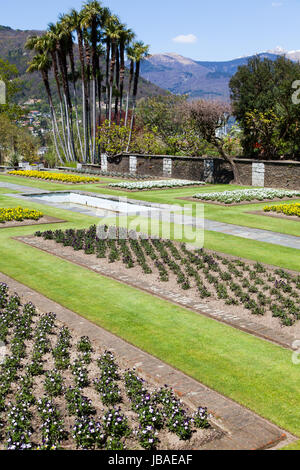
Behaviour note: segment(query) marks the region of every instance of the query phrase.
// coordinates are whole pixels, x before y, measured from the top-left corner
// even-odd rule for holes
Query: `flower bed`
[[[197,194],[192,197],[205,201],[212,201],[221,203],[226,204],[234,204],[249,201],[249,202],[257,200],[258,201],[272,200],[276,199],[293,198],[300,196],[300,191],[270,189],[264,188],[266,189],[253,189],[237,190],[220,192],[202,193]]]
[[[97,230],[94,226],[87,230],[76,230],[36,232],[36,236],[72,248],[76,251],[83,251],[87,255],[93,255],[110,263],[121,263],[129,269],[138,268],[137,276],[153,275],[165,284],[174,278],[180,289],[186,291],[194,289],[195,295],[202,299],[217,300],[225,305],[233,307],[238,306],[256,316],[262,316],[268,314],[279,320],[283,326],[292,326],[300,317],[300,276],[293,275],[281,269],[271,269],[259,263],[254,264],[236,259],[229,259],[218,254],[210,254],[203,250],[189,251],[184,244],[178,244],[169,240],[148,239],[144,236],[139,236],[134,232],[128,232],[124,229],[120,229],[103,227]]]
[[[21,222],[25,220],[34,220],[36,221],[43,217],[43,213],[35,210],[25,209],[21,207],[17,207],[15,208],[0,208],[0,223],[3,223],[13,221],[19,221]]]
[[[60,173],[47,172],[37,171],[12,171],[7,173],[11,175],[26,177],[31,178],[40,179],[50,181],[57,181],[63,183],[79,184],[80,183],[92,183],[99,182],[99,178],[91,177],[84,177],[76,175],[72,175]]]
[[[271,206],[267,206],[264,208],[264,212],[275,212],[281,214],[283,214],[289,216],[296,216],[300,217],[300,203],[296,203],[294,204],[283,204]]]
[[[113,187],[130,190],[142,190],[163,189],[168,189],[172,188],[192,186],[199,185],[205,185],[205,183],[196,181],[180,180],[156,180],[158,181],[135,182],[126,182],[112,183],[108,185],[113,188]]]
[[[204,407],[193,413],[184,407],[182,403],[168,387],[156,389],[139,377],[134,370],[129,370],[120,365],[112,353],[108,351],[99,352],[99,346],[86,337],[81,337],[58,322],[54,313],[43,314],[37,311],[32,303],[22,305],[18,294],[9,296],[7,284],[0,284],[0,340],[6,344],[6,355],[0,363],[0,449],[17,450],[33,449],[44,450],[66,449],[70,450],[81,449],[87,450],[102,449],[106,450],[172,448],[177,450],[181,448],[194,448],[219,436],[220,432],[210,428],[208,412]]]

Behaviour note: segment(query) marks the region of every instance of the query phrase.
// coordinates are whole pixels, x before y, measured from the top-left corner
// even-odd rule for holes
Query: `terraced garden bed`
[[[206,183],[198,181],[178,180],[173,180],[156,180],[141,182],[124,182],[112,183],[107,186],[110,188],[114,188],[121,189],[129,191],[149,191],[159,189],[185,188],[188,187],[205,185]]]
[[[44,224],[57,223],[61,223],[66,221],[49,216],[45,216],[42,212],[34,210],[29,209],[25,209],[21,207],[15,208],[0,208],[0,228],[6,228],[22,226],[39,225]]]
[[[15,207],[17,208],[0,208],[0,223],[4,223],[14,221],[18,222],[22,222],[25,220],[33,220],[37,221],[43,217],[43,213],[39,211],[24,208],[20,207]]]
[[[95,177],[85,176],[72,175],[63,173],[58,173],[42,171],[12,171],[7,173],[10,175],[17,176],[25,178],[36,179],[40,180],[57,182],[65,184],[82,184],[99,183],[100,179]]]
[[[221,437],[224,433],[212,425],[206,409],[200,408],[194,411],[186,407],[168,387],[158,389],[138,376],[134,370],[128,370],[126,364],[87,337],[81,337],[79,331],[73,331],[58,321],[54,313],[45,314],[37,310],[31,302],[23,305],[18,294],[10,294],[6,284],[0,284],[0,339],[1,343],[0,384],[0,449],[18,450],[33,449],[47,450],[62,449],[107,449],[111,450],[132,449],[198,449],[203,444]]]
[[[265,189],[251,189],[216,192],[200,193],[195,195],[190,199],[216,204],[227,205],[225,206],[233,205],[248,204],[252,202],[261,202],[276,201],[292,199],[299,199],[300,195],[300,191],[282,190],[263,188]]]
[[[185,295],[204,300],[209,305],[224,309],[233,313],[238,312],[245,316],[254,315],[259,321],[280,331],[283,327],[299,328],[300,310],[300,276],[283,270],[249,262],[215,253],[209,253],[203,250],[192,251],[183,244],[173,242],[168,240],[148,239],[144,236],[139,236],[134,232],[127,233],[126,230],[111,227],[107,233],[107,227],[97,230],[95,225],[88,230],[47,231],[35,233],[39,240],[35,245],[55,254],[69,257],[76,251],[76,259],[82,259],[82,265],[88,260],[91,267],[102,262],[104,266],[112,265],[122,273],[128,273],[140,279],[143,277],[145,285],[157,284],[164,285],[171,290],[175,289]],[[103,239],[108,233],[109,239]],[[62,245],[59,250],[57,245]]]
[[[272,213],[281,214],[287,216],[292,216],[300,218],[300,203],[296,203],[294,204],[283,204],[279,205],[267,206],[264,208],[264,212],[268,213]]]

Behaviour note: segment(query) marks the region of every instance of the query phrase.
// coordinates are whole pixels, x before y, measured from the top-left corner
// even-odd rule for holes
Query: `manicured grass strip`
[[[251,260],[284,268],[300,272],[300,263],[299,250],[291,248],[244,238],[211,231],[204,231],[204,248]],[[128,228],[142,232],[148,233],[148,221],[142,217],[130,217],[127,219],[120,218],[120,224]],[[182,238],[182,226],[171,224],[171,230],[163,231],[170,228],[165,223],[161,223],[161,231],[158,229],[150,233],[153,234],[166,234],[171,233],[171,238],[174,239],[174,233],[177,241],[182,241],[187,243],[191,243],[190,239]],[[201,242],[201,231],[197,231],[197,239]],[[186,230],[187,236],[193,236],[192,230]],[[109,218],[107,222],[114,225],[113,220]],[[131,223],[128,227],[128,219]]]
[[[12,190],[11,189],[5,188],[0,187],[0,194],[16,194],[20,192]]]
[[[284,447],[281,449],[279,450],[285,450],[294,451],[298,450],[299,452],[300,448],[300,440],[296,442]]]
[[[99,325],[193,377],[197,380],[235,400],[291,432],[300,436],[300,422],[297,411],[300,399],[300,380],[299,367],[292,364],[291,352],[210,319],[198,315],[128,286],[123,285],[65,261],[8,238],[20,234],[33,232],[32,226],[25,229],[4,230],[0,235],[0,270],[10,276]],[[87,222],[88,218],[82,217],[83,221]]]
[[[262,263],[280,267],[300,272],[300,261],[299,250],[287,247],[277,245],[229,235],[222,234],[222,233],[206,231],[205,234],[205,248],[248,259]]]
[[[205,248],[240,257],[300,272],[300,267],[299,250],[290,248],[233,236],[215,232],[205,231],[204,236],[204,244]],[[0,206],[5,207],[16,207],[18,206],[41,210],[46,215],[63,219],[69,221],[69,225],[64,224],[63,229],[69,228],[78,228],[89,227],[90,225],[99,223],[99,219],[70,211],[62,210],[48,206],[7,197],[0,195]],[[142,217],[131,217],[127,220],[138,222],[139,227],[137,231],[148,232],[148,221]],[[178,226],[174,229],[177,234],[182,232],[182,228]],[[126,225],[126,220],[120,217],[120,224]],[[105,219],[106,223],[114,224],[113,219]],[[190,242],[189,240],[181,239],[185,242]],[[134,225],[129,228],[135,229]],[[36,226],[34,231],[39,230]],[[55,229],[59,228],[56,224]],[[102,220],[101,224],[105,223]],[[26,229],[23,226],[22,230]]]
[[[248,214],[249,211],[263,210],[266,203],[253,204],[227,207],[210,204],[205,204],[205,218],[212,220],[233,224],[272,231],[292,235],[299,236],[299,224],[297,221],[277,219],[257,214]],[[103,194],[125,197],[133,199],[165,204],[184,205],[190,201],[183,201],[177,198],[188,198],[194,196],[195,188],[174,189],[158,191],[136,192],[132,193],[118,190],[113,190],[102,186],[112,180],[108,178],[101,178],[101,184],[91,185],[72,185],[73,189]],[[69,189],[71,185],[66,185],[43,182],[29,181],[25,178],[21,178],[5,175],[0,175],[0,182],[3,181],[52,191]],[[228,187],[228,185],[213,185],[200,188],[198,192],[210,192],[241,189],[248,189],[253,187],[241,187],[234,185]],[[202,202],[197,202],[194,204],[202,204]]]
[[[9,175],[0,175],[0,182],[15,184],[22,186],[48,190],[49,191],[63,191],[71,189],[74,190],[97,192],[97,188],[99,190],[99,185],[107,184],[111,182],[119,181],[109,178],[99,176],[99,182],[95,184],[67,184],[51,182],[39,180],[29,179],[25,177]],[[13,192],[9,189],[5,189],[5,192]],[[68,173],[65,174],[68,175]]]

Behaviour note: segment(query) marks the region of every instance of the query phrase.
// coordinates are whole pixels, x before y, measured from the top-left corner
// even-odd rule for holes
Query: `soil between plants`
[[[76,251],[71,247],[65,247],[61,244],[57,244],[54,240],[45,240],[42,238],[31,236],[29,237],[16,237],[16,239],[56,256],[67,260],[87,268],[101,275],[101,267],[105,269],[114,271],[111,277],[123,283],[126,283],[136,288],[135,281],[138,279],[144,285],[143,289],[153,295],[157,295],[151,288],[159,287],[164,289],[169,293],[174,293],[198,303],[203,304],[212,309],[217,310],[221,310],[230,315],[239,317],[242,322],[253,321],[258,325],[272,329],[275,334],[287,334],[296,338],[300,336],[300,320],[291,326],[283,326],[279,319],[273,317],[271,312],[267,311],[263,316],[259,315],[254,315],[241,304],[237,305],[226,305],[225,300],[219,300],[215,292],[209,299],[202,299],[199,294],[197,287],[193,284],[189,290],[184,290],[178,285],[176,275],[169,271],[169,282],[161,282],[158,272],[153,262],[147,257],[147,262],[153,271],[152,274],[145,274],[140,266],[136,262],[134,268],[128,269],[121,260],[113,263],[109,263],[108,259],[100,259],[95,255],[88,255],[81,251]],[[227,254],[217,253],[210,250],[206,250],[207,253],[217,254],[229,260],[235,260],[240,259]],[[264,265],[268,272],[279,280],[274,271],[279,268]],[[256,263],[245,259],[248,264],[253,266]],[[129,281],[121,279],[125,275],[129,277]],[[251,298],[255,298],[256,294],[250,294]],[[247,272],[244,276],[249,279]],[[165,297],[169,302],[170,298]],[[206,278],[202,275],[203,280]],[[104,276],[108,274],[103,273]]]
[[[193,185],[169,187],[153,188],[133,189],[124,188],[117,186],[119,187],[104,186],[105,189],[115,190],[122,191],[130,193],[145,192],[153,191],[172,190],[177,189],[175,190],[182,189],[195,188],[197,187],[202,188],[205,186],[197,184],[199,185]],[[182,198],[178,198],[176,199],[180,199]]]
[[[21,221],[9,221],[4,223],[0,223],[0,229],[3,228],[18,227],[27,226],[38,225],[51,224],[60,223],[64,223],[67,221],[49,216],[43,216],[43,217],[36,221],[37,220],[31,220],[29,219]]]
[[[273,212],[257,211],[249,211],[248,214],[252,214],[264,216],[269,217],[277,218],[287,220],[291,220],[300,222],[300,217],[296,216],[286,216],[288,215]]]
[[[196,429],[190,441],[183,441],[165,428],[159,432],[159,443],[156,450],[199,450],[206,444],[222,438],[226,434],[215,423],[213,418],[210,429]],[[101,373],[96,361],[105,351],[102,346],[95,341],[91,340],[93,351],[91,356],[92,360],[91,364],[87,366],[90,384],[81,391],[84,396],[91,400],[96,412],[94,416],[95,420],[100,420],[109,409],[114,408],[103,404],[100,396],[93,386],[93,381],[100,378]],[[125,373],[129,368],[128,362],[116,356],[116,362],[119,367],[120,378],[117,382],[121,392],[122,402],[116,408],[120,407],[121,411],[127,418],[131,430],[137,430],[139,426],[137,414],[132,410],[130,401],[127,396],[123,379]],[[76,444],[70,435],[75,423],[75,417],[69,415],[66,401],[63,395],[53,399],[54,403],[58,408],[64,420],[64,429],[70,434],[60,446],[65,450],[76,450]],[[52,335],[48,336],[50,343],[50,350],[55,347],[60,329],[64,326],[69,328],[72,335],[70,361],[71,365],[79,356],[77,345],[81,337],[80,326],[76,330],[56,319]],[[44,355],[43,362],[44,373],[40,376],[34,378],[33,394],[36,399],[42,398],[46,395],[44,387],[45,374],[56,369],[52,353],[48,352]],[[42,442],[39,430],[42,423],[34,404],[31,408],[33,417],[31,422],[34,431],[30,441],[41,446]],[[63,383],[65,390],[76,385],[71,370],[60,371],[63,378]],[[22,368],[21,373],[30,362],[31,355],[33,351],[33,340],[26,340],[26,358],[21,361]],[[133,435],[125,439],[126,450],[143,450],[135,436]],[[12,385],[12,389],[6,398],[6,404],[13,403],[18,389],[18,379]],[[144,384],[148,392],[152,393],[160,388],[157,384],[151,383],[148,378]],[[33,331],[44,312],[37,309],[37,315],[34,319]],[[183,406],[190,417],[194,411],[183,402]],[[6,424],[5,413],[2,413],[1,418],[3,419],[4,429]],[[5,450],[4,443],[0,441],[0,451]],[[10,352],[9,341],[8,342],[8,353]],[[143,374],[137,374],[143,378]]]

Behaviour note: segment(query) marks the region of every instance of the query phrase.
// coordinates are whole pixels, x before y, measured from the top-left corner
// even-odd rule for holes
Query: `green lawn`
[[[300,449],[300,441],[298,441],[285,447],[280,450],[299,451]]]
[[[69,185],[29,180],[26,178],[7,175],[0,175],[0,181],[8,182],[51,191],[69,190],[72,188],[78,190],[125,197],[132,199],[143,200],[158,203],[183,205],[185,202],[177,198],[187,198],[192,197],[195,193],[206,192],[241,189],[241,187],[230,185],[210,185],[203,187],[199,187],[164,190],[134,192],[132,193],[116,189],[110,189],[106,187],[110,181],[119,181],[101,177],[101,183],[89,185]],[[205,210],[205,216],[207,219],[234,224],[278,232],[291,235],[298,236],[300,231],[298,221],[287,220],[274,218],[262,215],[250,214],[247,212],[261,210],[265,207],[266,203],[226,207],[210,204],[204,204]],[[203,204],[200,200],[194,204]]]
[[[266,243],[258,242],[248,239],[223,234],[216,232],[205,231],[205,246],[206,248],[241,257],[293,270],[300,271],[300,262],[298,250],[285,247],[280,247]],[[18,205],[31,208],[36,208],[44,212],[51,209],[45,205],[39,205],[33,202],[25,202],[21,200],[6,197],[0,194],[0,207],[15,207]],[[75,214],[68,211],[57,211],[57,213],[63,213],[69,220],[73,220]],[[294,230],[292,235],[299,235],[299,230],[300,226],[299,222],[283,221],[283,223],[291,223],[295,225],[298,231]],[[268,222],[277,224],[282,223],[281,219],[275,219],[268,217],[262,217]],[[27,183],[42,185],[52,185],[52,183],[37,182],[29,181],[25,179]],[[144,219],[145,226],[141,222],[141,231],[147,231],[147,223]],[[95,187],[92,184],[94,192],[107,192]],[[241,209],[239,206],[232,208],[221,208],[225,211],[235,209]],[[137,193],[146,197],[150,197],[149,193]],[[83,216],[79,216],[76,224],[83,220]],[[138,199],[135,192],[129,196]],[[60,185],[65,189],[71,187],[68,185]],[[97,223],[99,219],[90,219]],[[154,191],[150,193],[155,196],[156,192]],[[128,196],[128,193],[122,193]],[[191,189],[186,190],[191,192]],[[260,216],[253,216],[258,218]]]
[[[300,437],[300,421],[298,415],[300,396],[300,379],[299,368],[292,363],[290,351],[174,305],[128,286],[116,282],[14,240],[10,237],[31,234],[37,230],[36,227],[9,228],[0,230],[0,271],[23,283],[146,351],[156,356],[199,381],[233,399]],[[70,212],[30,203],[25,205],[42,209],[44,213],[67,220],[68,224],[60,225],[55,224],[54,228],[86,227],[94,223],[97,219]],[[208,234],[206,243],[216,248],[230,246],[227,236],[222,239],[215,234]],[[17,205],[19,201],[0,196],[0,206]],[[249,242],[249,246],[241,247],[246,253],[254,242]],[[20,205],[26,204],[21,200]]]

